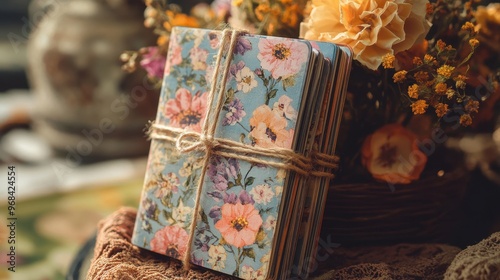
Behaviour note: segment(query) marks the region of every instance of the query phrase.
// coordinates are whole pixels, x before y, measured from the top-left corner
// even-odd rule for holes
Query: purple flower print
[[[245,38],[240,37],[236,45],[234,52],[235,54],[239,54],[244,55],[245,52],[252,49],[252,46],[249,40]]]
[[[246,114],[242,103],[238,98],[234,98],[229,104],[225,105],[224,105],[223,109],[227,112],[224,117],[222,125],[225,126],[231,125],[235,125],[236,123],[241,121]]]
[[[163,76],[165,68],[166,57],[159,53],[158,47],[147,47],[142,55],[142,59],[139,64],[145,69],[149,76],[154,77],[161,79]]]
[[[193,253],[190,260],[192,263],[199,266],[203,266],[203,259],[201,258],[197,258],[194,253]],[[208,248],[208,245],[207,246]]]
[[[218,201],[224,198],[223,197],[223,196],[220,191],[216,191],[212,192],[208,192],[207,195],[211,197],[216,201]]]
[[[225,171],[225,167],[223,163],[221,162],[221,158],[219,157],[213,157],[210,161],[207,172],[207,175],[214,185],[214,188],[218,191],[224,191],[227,189],[228,179],[227,175]]]
[[[204,229],[203,231],[198,231],[196,235],[196,237],[194,241],[194,246],[195,248],[204,252],[207,252],[209,248],[209,246],[208,245],[211,239],[211,238],[204,233]]]
[[[208,216],[214,220],[214,222],[217,222],[221,217],[221,210],[220,206],[213,206],[210,211]]]
[[[249,193],[244,190],[243,190],[239,193],[239,197],[234,193],[224,193],[223,198],[223,202],[226,204],[235,204],[240,203],[244,205],[247,204],[254,204],[255,202]]]
[[[245,67],[245,65],[244,61],[240,61],[236,64],[232,64],[229,69],[230,74],[234,77],[235,77],[237,72],[241,70]]]
[[[235,193],[225,193],[223,199],[224,203],[236,204],[238,202],[238,198]]]
[[[254,204],[255,202],[249,193],[244,190],[240,193],[239,197],[239,201],[240,199],[241,204],[245,205],[246,204]]]
[[[240,171],[239,166],[239,162],[234,158],[229,158],[228,160],[227,158],[226,170],[226,174],[231,177],[236,179]]]
[[[263,69],[261,68],[256,68],[254,71],[254,72],[258,77],[263,78],[264,76]]]
[[[157,205],[150,199],[145,199],[142,204],[144,213],[144,216],[148,218],[149,219],[155,219],[156,215]]]

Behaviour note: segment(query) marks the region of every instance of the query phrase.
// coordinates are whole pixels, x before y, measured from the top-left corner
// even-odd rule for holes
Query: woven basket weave
[[[422,179],[409,185],[396,185],[393,190],[385,183],[346,184],[332,185],[329,190],[323,223],[323,232],[330,235],[335,242],[342,244],[357,244],[407,242],[449,241],[459,220],[459,209],[464,197],[468,180],[468,173],[465,168],[458,168],[440,177],[436,176]]]

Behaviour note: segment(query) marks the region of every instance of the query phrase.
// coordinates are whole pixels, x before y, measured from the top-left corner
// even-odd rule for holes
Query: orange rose
[[[419,179],[420,175],[424,168],[427,161],[427,156],[419,150],[417,143],[417,136],[413,133],[399,124],[389,124],[379,129],[365,139],[362,148],[362,164],[372,175],[377,180],[384,181],[393,184],[408,184],[413,181]]]
[[[430,24],[425,20],[427,0],[393,0],[389,1],[375,0],[353,0],[349,1],[335,0],[312,0],[312,9],[309,16],[301,23],[300,37],[304,39],[326,41],[348,45],[354,50],[354,58],[370,69],[374,70],[378,68],[386,54],[395,54],[409,49],[414,45],[422,41],[430,28]]]

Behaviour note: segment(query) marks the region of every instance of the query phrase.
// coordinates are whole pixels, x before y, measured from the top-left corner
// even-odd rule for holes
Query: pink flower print
[[[170,119],[170,125],[174,127],[187,128],[197,132],[201,132],[201,125],[204,121],[207,103],[207,93],[192,95],[188,89],[182,88],[177,90],[175,99],[171,99],[166,102],[165,109],[165,116]]]
[[[193,67],[193,70],[204,70],[208,67],[207,66],[206,62],[208,58],[208,52],[204,49],[197,47],[195,47],[191,49],[190,53],[191,63]]]
[[[225,241],[229,244],[240,248],[254,243],[256,239],[256,236],[263,221],[259,214],[259,211],[251,204],[246,204],[244,205],[239,202],[235,204],[224,204],[221,208],[221,212],[222,218],[215,224],[215,228],[220,231]]]
[[[176,174],[171,172],[166,175],[162,175],[159,184],[158,188],[155,193],[155,197],[162,198],[173,193],[177,193],[178,191],[178,186],[180,185],[180,181]]]
[[[171,41],[169,46],[165,68],[165,75],[167,75],[170,73],[171,67],[178,65],[182,62],[182,47],[177,43],[177,39],[175,36],[171,37]]]
[[[171,257],[178,259],[183,258],[186,253],[187,247],[187,243],[189,239],[188,233],[182,228],[173,224],[172,226],[167,226],[163,228],[156,232],[153,238],[150,243],[151,250],[158,253]]]
[[[213,50],[214,49],[218,48],[219,44],[219,39],[218,35],[214,32],[208,34],[210,42],[210,45]]]
[[[276,79],[280,77],[285,78],[296,74],[300,71],[302,66],[306,61],[308,56],[309,50],[306,44],[285,39],[272,38],[260,40],[258,45],[259,51],[257,57],[261,62],[262,68],[271,72],[272,77]]]

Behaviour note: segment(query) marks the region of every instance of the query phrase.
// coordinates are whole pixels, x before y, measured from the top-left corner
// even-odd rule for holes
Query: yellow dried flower
[[[151,17],[147,17],[147,19],[146,17],[144,21],[144,25],[146,28],[150,28],[153,27],[156,22],[155,18]]]
[[[195,18],[183,13],[177,13],[171,21],[171,25],[174,26],[197,27],[199,26],[198,22]]]
[[[148,6],[144,11],[144,15],[146,18],[149,17],[156,17],[158,14],[158,10],[150,6]]]
[[[298,4],[294,4],[286,7],[285,11],[283,12],[282,21],[285,24],[290,27],[294,27],[297,26],[299,20],[299,16],[300,12],[299,9],[300,8]]]
[[[397,72],[393,75],[393,78],[395,83],[402,82],[406,79],[407,72],[406,70],[402,70]]]
[[[478,40],[474,38],[473,38],[469,40],[469,43],[472,48],[476,48],[479,44],[479,40]]]
[[[447,45],[445,42],[440,39],[440,40],[437,41],[436,45],[439,51],[442,51],[446,49]]]
[[[453,98],[453,97],[455,94],[456,93],[454,89],[450,88],[449,88],[446,93],[447,98],[449,99]]]
[[[450,78],[455,68],[455,67],[448,65],[444,65],[440,67],[437,70],[438,75],[440,75],[446,78]]]
[[[429,64],[435,61],[435,59],[432,55],[428,54],[425,54],[424,58],[424,62],[426,63],[430,63]]]
[[[467,22],[460,28],[464,31],[475,32],[475,25],[470,22]]]
[[[414,74],[414,76],[415,80],[420,84],[422,84],[428,81],[429,79],[429,74],[427,72],[423,71],[420,71]]]
[[[469,113],[477,113],[479,108],[479,101],[474,100],[470,99],[467,103],[465,107],[465,110]]]
[[[260,3],[255,9],[255,14],[258,20],[261,21],[264,19],[265,15],[269,13],[270,11],[270,6],[266,3]]]
[[[448,88],[446,83],[438,83],[436,84],[434,89],[436,93],[440,95],[444,95],[447,92]]]
[[[412,109],[412,111],[415,115],[420,114],[424,114],[429,105],[427,103],[425,100],[418,100],[411,105]]]
[[[240,7],[242,5],[243,1],[244,0],[233,0],[231,3],[232,6],[236,7]]]
[[[431,3],[427,3],[426,6],[426,13],[427,15],[431,15],[433,13],[434,9],[433,5]]]
[[[280,15],[282,10],[280,6],[278,5],[274,5],[270,10],[271,14],[275,17],[281,16]]]
[[[412,61],[413,64],[417,66],[421,66],[423,63],[422,59],[418,57],[414,57]]]
[[[418,99],[416,98],[418,98],[419,86],[416,84],[414,84],[408,87],[408,94],[410,98]]]
[[[466,83],[465,82],[461,80],[457,80],[456,83],[456,87],[460,89],[465,89],[466,85]]]
[[[382,64],[385,69],[390,69],[394,68],[395,55],[387,53],[382,59]]]
[[[472,123],[472,119],[470,115],[468,114],[465,114],[461,115],[460,119],[460,123],[461,125],[467,127],[465,126],[470,126]]]
[[[443,117],[447,113],[449,109],[448,108],[448,104],[440,103],[438,103],[435,107],[435,112],[438,117]]]

